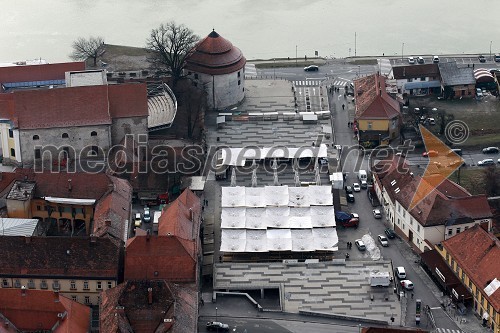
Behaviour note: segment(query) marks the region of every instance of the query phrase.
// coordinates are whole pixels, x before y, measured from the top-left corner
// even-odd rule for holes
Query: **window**
[[[9,137],[12,138],[13,138],[13,130],[11,129],[9,129]]]
[[[407,211],[403,210],[403,216],[405,219],[406,212]]]
[[[7,288],[9,287],[9,283],[8,279],[2,279],[2,288]]]
[[[194,79],[198,79],[198,75],[196,72],[194,75]]]
[[[241,85],[241,80],[238,80],[238,86]]]
[[[46,280],[42,280],[40,286],[41,289],[48,289],[48,286]]]
[[[35,289],[35,284],[33,279],[29,279],[31,280],[28,280],[28,288],[31,289]]]
[[[372,128],[372,122],[367,122],[367,126],[368,130],[371,130]]]
[[[16,149],[12,148],[10,150],[10,155],[13,157],[15,157],[15,150]]]
[[[62,136],[62,138],[67,138],[70,136],[66,133],[63,133]]]
[[[112,281],[108,281],[107,283],[108,289],[114,288],[113,287]]]
[[[35,148],[35,159],[40,159],[41,157],[41,151],[38,147],[36,150]]]
[[[448,235],[451,236],[452,234],[452,229],[448,229]]]
[[[421,81],[425,81],[425,77],[421,77],[420,80]]]
[[[97,288],[98,290],[102,290],[102,282],[101,281],[97,281]]]
[[[464,231],[468,229],[468,226],[465,226],[464,229]]]
[[[238,71],[237,76],[239,79],[241,75],[240,72],[240,71]]]
[[[456,232],[457,234],[461,232],[461,228],[459,226],[456,230]]]
[[[417,232],[420,232],[420,224],[417,224]]]
[[[89,290],[89,286],[88,281],[84,281],[84,284],[83,289],[85,290]]]
[[[52,284],[53,291],[54,290],[58,290],[60,289],[60,285],[58,280],[54,280]]]
[[[398,205],[398,213],[401,213],[401,207],[402,206]]]
[[[70,283],[70,289],[72,290],[76,290],[76,281],[72,280]]]
[[[78,297],[75,295],[71,295],[72,302],[73,301],[78,302]]]
[[[84,300],[85,298],[85,304],[90,304],[90,296],[85,296]]]
[[[38,135],[34,135],[33,138],[33,140],[39,140],[39,136]]]
[[[18,279],[16,279],[14,285],[15,288],[21,288],[21,281]]]
[[[97,136],[97,132],[96,131],[92,131],[91,133],[91,137]]]

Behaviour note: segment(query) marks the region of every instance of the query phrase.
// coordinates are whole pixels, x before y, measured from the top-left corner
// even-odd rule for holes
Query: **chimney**
[[[97,241],[97,236],[94,235],[96,234],[90,234],[90,242],[92,243],[96,243]]]
[[[32,239],[31,240],[32,236],[28,235],[26,235],[25,238],[25,242],[26,244],[30,244]]]
[[[73,180],[69,179],[68,180],[68,190],[71,191],[72,191],[72,185],[71,181]]]
[[[105,219],[105,225],[106,227],[110,227],[111,225],[111,220],[107,219],[106,221]]]
[[[116,306],[116,312],[120,314],[124,314],[125,312],[125,307],[123,306]]]
[[[24,296],[22,297],[26,296],[26,286],[23,285],[21,288],[21,296]]]
[[[150,306],[153,302],[153,294],[152,289],[150,286],[148,289],[148,303]]]

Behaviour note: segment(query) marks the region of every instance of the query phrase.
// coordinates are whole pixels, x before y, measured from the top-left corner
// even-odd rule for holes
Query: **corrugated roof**
[[[26,235],[30,236],[34,235],[34,233],[38,224],[38,219],[29,219],[7,218],[0,218],[0,225],[1,229],[0,231],[0,235],[5,236],[26,236]]]
[[[438,64],[441,76],[443,86],[469,85],[476,84],[473,72],[473,68],[469,67],[460,67],[454,62],[448,62],[446,63],[440,63]]]

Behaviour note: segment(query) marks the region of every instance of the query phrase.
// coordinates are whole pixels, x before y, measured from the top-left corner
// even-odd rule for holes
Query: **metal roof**
[[[438,65],[440,72],[443,86],[448,86],[465,85],[476,84],[473,72],[473,68],[469,67],[458,67],[456,62],[450,62],[446,63],[439,63]]]
[[[38,219],[28,219],[6,218],[0,218],[0,223],[1,233],[0,235],[5,236],[32,236],[34,233],[38,224]]]

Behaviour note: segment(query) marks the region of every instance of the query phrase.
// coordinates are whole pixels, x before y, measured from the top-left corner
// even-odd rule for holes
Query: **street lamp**
[[[217,318],[218,320],[218,316],[217,313],[218,309],[219,308],[215,307],[216,313],[216,322],[218,321]]]
[[[404,41],[402,44],[402,50],[401,57],[402,61],[404,61],[403,57],[404,59]]]
[[[490,62],[492,59],[492,41],[490,41]]]
[[[274,76],[274,80],[276,80],[276,76],[275,65],[275,58],[273,58],[273,62]]]

